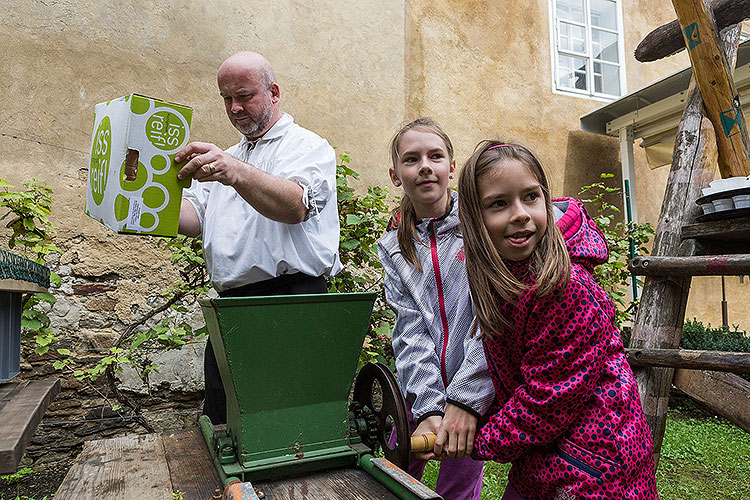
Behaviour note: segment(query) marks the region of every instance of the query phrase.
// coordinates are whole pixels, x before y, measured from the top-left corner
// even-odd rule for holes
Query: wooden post
[[[750,174],[750,164],[748,164],[748,152],[750,152],[750,142],[738,95],[731,75],[732,70],[719,43],[717,27],[712,12],[705,7],[703,0],[672,0],[684,36],[695,78],[702,95],[707,115],[714,125],[719,155],[719,167],[722,177],[743,176]]]
[[[701,188],[706,187],[714,176],[716,149],[712,124],[701,114],[701,91],[695,86],[695,75],[688,92],[687,104],[676,137],[672,164],[651,254],[658,256],[694,256],[697,242],[693,240],[681,241],[681,225],[692,218],[698,208],[694,201],[701,196]],[[691,276],[675,277],[647,277],[644,286],[630,344],[631,349],[651,348],[664,349],[677,348],[680,342]],[[654,441],[654,461],[658,463],[666,422],[667,406],[674,368],[635,368],[643,410],[650,427]],[[738,26],[724,32],[723,37],[728,60],[734,65],[740,30]]]

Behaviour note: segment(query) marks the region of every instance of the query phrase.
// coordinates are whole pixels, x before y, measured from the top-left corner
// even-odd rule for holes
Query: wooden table
[[[170,500],[173,492],[180,491],[185,500],[211,500],[221,485],[200,430],[196,429],[171,433],[135,435],[86,442],[80,454],[55,495],[55,500],[133,500]],[[263,482],[253,484],[264,493],[266,500],[397,500],[395,496],[363,470],[348,468],[321,472],[305,477]]]

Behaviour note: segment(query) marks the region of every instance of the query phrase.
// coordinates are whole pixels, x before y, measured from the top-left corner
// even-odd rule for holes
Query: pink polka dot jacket
[[[641,409],[637,385],[630,367],[626,361],[622,343],[613,321],[615,309],[612,301],[592,277],[592,267],[608,259],[608,250],[602,233],[577,200],[557,199],[555,204],[565,212],[557,224],[563,233],[572,260],[571,281],[554,293],[539,298],[532,288],[514,304],[502,303],[502,313],[512,326],[501,337],[484,339],[485,352],[497,399],[483,419],[475,441],[474,458],[513,463],[508,481],[524,499],[552,500],[565,499],[619,499],[645,500],[657,498],[652,455],[652,438]],[[507,263],[514,274],[530,285],[533,281],[528,262]]]

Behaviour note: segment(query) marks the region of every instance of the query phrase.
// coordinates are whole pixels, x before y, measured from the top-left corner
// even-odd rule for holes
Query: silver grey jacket
[[[397,316],[392,336],[399,386],[411,408],[415,423],[429,416],[442,415],[447,401],[479,416],[485,412],[493,400],[495,393],[488,371],[481,341],[468,335],[475,314],[468,286],[463,250],[463,240],[459,227],[457,194],[451,190],[452,204],[450,211],[440,218],[420,220],[416,227],[415,251],[423,271],[419,271],[404,260],[397,239],[397,229],[389,230],[378,244],[378,255],[385,271],[386,299]]]

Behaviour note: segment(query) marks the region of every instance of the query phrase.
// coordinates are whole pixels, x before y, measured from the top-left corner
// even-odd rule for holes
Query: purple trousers
[[[484,462],[474,460],[470,458],[456,459],[449,458],[441,461],[435,491],[446,500],[479,500],[482,486]],[[412,455],[407,472],[417,479],[421,480],[427,461],[414,459]],[[410,433],[413,433],[417,426],[413,420],[410,407],[407,402],[408,417],[410,422]],[[392,436],[395,442],[395,432]]]

